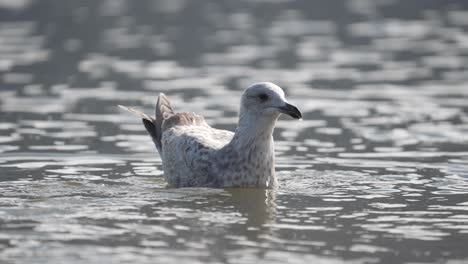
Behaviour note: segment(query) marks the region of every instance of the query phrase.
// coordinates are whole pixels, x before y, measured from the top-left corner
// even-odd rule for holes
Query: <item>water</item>
[[[155,0],[61,1],[4,0],[0,2],[0,263],[401,263],[468,263],[468,124],[468,9],[465,3],[450,1],[216,1]],[[265,80],[275,82],[284,88],[291,102],[299,106],[304,114],[303,123],[283,117],[275,131],[279,188],[275,190],[167,188],[162,178],[161,162],[140,121],[118,109],[117,104],[135,106],[151,114],[157,92],[166,92],[176,109],[201,113],[215,127],[234,130],[240,93],[250,83]]]

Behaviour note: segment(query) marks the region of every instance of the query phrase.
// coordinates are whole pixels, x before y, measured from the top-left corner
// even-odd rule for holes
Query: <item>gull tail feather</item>
[[[118,105],[118,107],[133,114],[138,117],[139,117],[148,121],[154,121],[154,118],[151,117],[147,115],[140,111],[136,110],[132,108],[121,105]]]
[[[156,119],[158,119],[162,121],[168,118],[172,115],[174,114],[174,112],[172,108],[169,100],[165,94],[162,93],[161,92],[157,98],[156,109],[156,114],[155,112]]]
[[[118,107],[135,115],[136,116],[141,118],[146,130],[151,137],[155,145],[159,152],[160,153],[162,153],[161,144],[161,137],[159,133],[157,132],[161,130],[156,129],[156,123],[157,123],[155,118],[151,117],[144,113],[129,107],[118,105]]]
[[[165,120],[174,115],[174,112],[172,108],[169,100],[164,93],[160,93],[157,99],[155,113],[156,120],[155,121],[155,127],[157,138],[156,138],[159,143],[159,145],[158,149],[161,153],[162,144],[161,146],[162,129],[164,120]]]
[[[174,115],[174,112],[171,106],[168,98],[161,92],[157,98],[155,114],[155,118],[149,116],[139,111],[129,107],[118,105],[118,107],[131,113],[141,118],[145,127],[147,131],[150,135],[159,153],[162,154],[162,128],[164,120]]]

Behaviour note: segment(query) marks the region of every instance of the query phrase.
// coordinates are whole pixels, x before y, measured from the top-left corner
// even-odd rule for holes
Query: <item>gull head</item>
[[[298,108],[288,103],[285,97],[284,91],[278,86],[269,82],[260,82],[262,83],[257,83],[250,86],[244,91],[241,101],[241,113],[244,114],[248,113],[261,116],[277,118],[282,113],[290,116],[296,119],[301,119],[302,115]]]

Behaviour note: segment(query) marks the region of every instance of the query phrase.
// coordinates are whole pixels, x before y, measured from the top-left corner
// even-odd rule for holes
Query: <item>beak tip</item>
[[[287,103],[285,106],[280,108],[280,112],[288,115],[292,117],[293,118],[297,119],[302,120],[302,114],[298,109],[298,108],[292,105]]]

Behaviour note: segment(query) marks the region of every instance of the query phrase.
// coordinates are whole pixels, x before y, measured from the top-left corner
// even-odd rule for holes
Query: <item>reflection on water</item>
[[[214,1],[155,0],[151,1],[28,1],[0,0],[0,246],[0,262],[11,263],[170,263],[343,263],[463,263],[468,261],[468,154],[468,8],[463,2],[409,1]],[[279,190],[232,189],[224,190],[198,188],[176,189],[167,188],[162,176],[161,162],[139,120],[118,111],[117,104],[136,106],[149,113],[153,111],[155,95],[162,91],[169,95],[175,108],[203,114],[209,123],[219,128],[234,129],[237,116],[239,94],[249,83],[266,80],[278,83],[305,114],[303,122],[280,121],[275,132]]]

